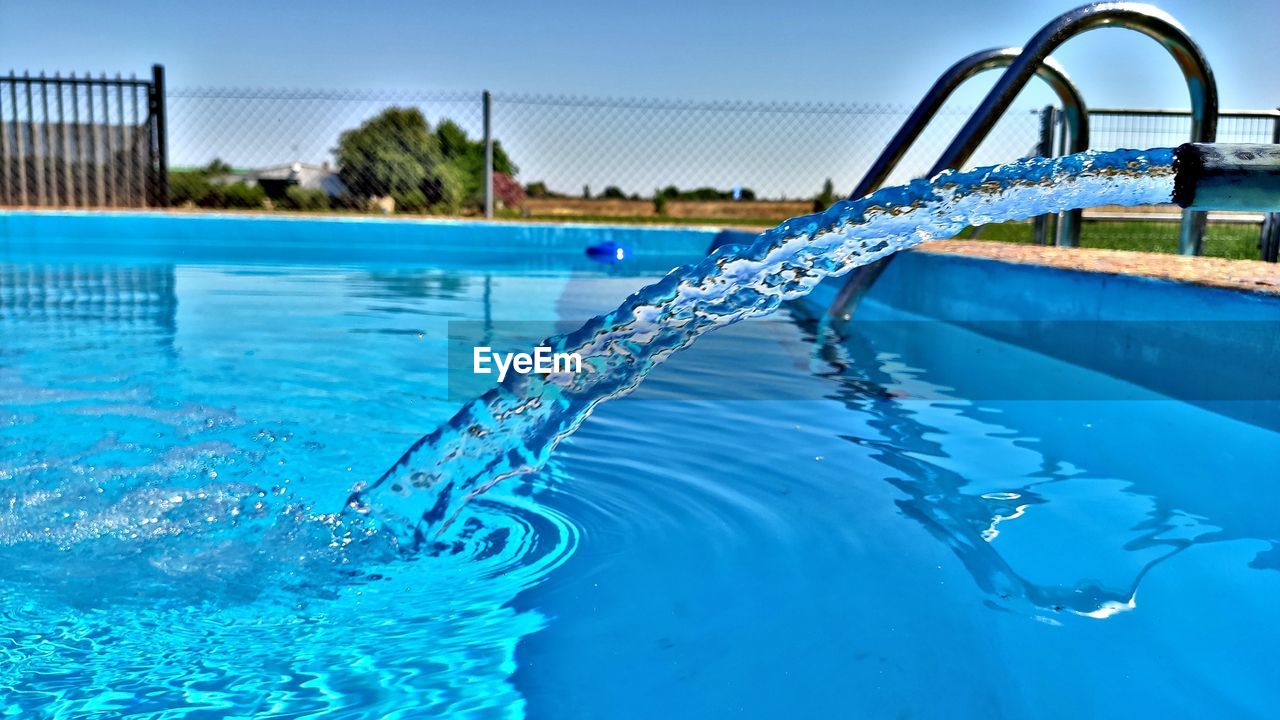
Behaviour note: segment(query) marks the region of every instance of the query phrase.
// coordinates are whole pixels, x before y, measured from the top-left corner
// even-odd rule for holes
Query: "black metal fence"
[[[167,202],[165,147],[163,67],[155,66],[149,80],[80,76],[13,74],[0,77],[0,204],[12,206],[59,207],[129,207],[162,206]]]

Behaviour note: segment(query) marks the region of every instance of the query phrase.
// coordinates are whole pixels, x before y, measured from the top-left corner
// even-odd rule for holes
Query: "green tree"
[[[462,187],[463,202],[473,207],[481,207],[484,197],[484,143],[480,139],[472,140],[461,127],[451,120],[445,119],[440,122],[436,129],[435,134],[444,162],[454,169]],[[514,176],[518,170],[498,141],[494,141],[493,156],[493,168],[495,172]]]
[[[339,177],[352,194],[364,198],[391,196],[396,202],[397,208],[412,212],[430,210],[453,213],[461,204],[463,189],[456,169],[448,168],[438,140],[419,109],[391,107],[356,128],[342,133],[334,153],[340,168]]]
[[[626,199],[626,195],[621,189],[616,186],[607,186],[601,193],[599,197],[603,199]]]
[[[225,175],[233,172],[232,166],[219,158],[214,158],[204,170],[205,174],[210,176]]]
[[[170,205],[177,207],[189,204],[201,205],[205,198],[209,196],[212,191],[212,186],[204,172],[200,170],[182,170],[168,172],[168,186]]]
[[[221,207],[222,199],[221,194],[216,189],[210,178],[230,175],[233,169],[229,164],[215,157],[205,168],[178,170],[170,170],[168,177],[170,204],[174,206],[193,205],[205,207]]]
[[[445,119],[438,124],[435,134],[442,154],[446,160],[457,160],[465,158],[473,162],[482,173],[484,158],[484,144],[482,139],[472,140],[461,127],[451,120]],[[511,160],[499,141],[495,139],[493,155],[494,171],[514,176],[518,173],[518,168]]]
[[[813,208],[815,212],[820,212],[824,210],[834,203],[835,199],[833,181],[829,178],[824,181],[820,194],[815,197],[813,203]]]
[[[528,197],[533,198],[547,198],[555,196],[555,193],[549,190],[545,182],[541,181],[536,181],[528,184],[525,189]]]

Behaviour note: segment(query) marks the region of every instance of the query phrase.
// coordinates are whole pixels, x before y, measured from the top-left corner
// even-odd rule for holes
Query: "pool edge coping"
[[[1280,265],[1253,260],[1181,255],[1095,248],[1065,248],[996,241],[951,239],[929,243],[916,247],[913,251],[939,255],[947,255],[1072,272],[1125,277],[1239,292],[1259,296],[1280,298]],[[1249,272],[1228,275],[1223,273],[1241,270]],[[1213,272],[1195,272],[1206,268]]]

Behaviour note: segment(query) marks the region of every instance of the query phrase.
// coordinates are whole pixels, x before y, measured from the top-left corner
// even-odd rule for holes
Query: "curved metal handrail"
[[[1099,27],[1116,27],[1135,30],[1155,39],[1170,53],[1184,75],[1190,95],[1192,119],[1191,138],[1192,142],[1213,142],[1216,138],[1218,99],[1216,81],[1204,54],[1177,21],[1156,7],[1142,3],[1108,2],[1081,6],[1057,17],[1036,33],[1001,77],[932,168],[930,175],[965,164],[1003,113],[1055,49],[1071,37]],[[828,310],[831,317],[847,315],[850,306],[874,281],[883,267],[881,262],[864,267],[868,272],[853,272]],[[1185,255],[1200,254],[1206,213],[1184,209],[1178,251]]]
[[[960,60],[945,71],[928,91],[893,137],[851,194],[850,199],[862,197],[879,188],[901,161],[907,151],[958,87],[972,77],[985,71],[1012,65],[1022,52],[1020,48],[993,48],[974,53]],[[1046,56],[1034,69],[1034,73],[1048,84],[1064,107],[1064,121],[1069,137],[1069,152],[1079,152],[1089,148],[1089,121],[1086,106],[1080,93],[1063,68],[1051,57]],[[1079,210],[1065,214],[1058,231],[1059,245],[1077,245],[1081,225]]]
[[[1084,32],[1101,27],[1115,27],[1133,30],[1155,39],[1170,53],[1184,75],[1190,96],[1192,117],[1191,142],[1213,142],[1216,138],[1219,102],[1216,83],[1211,69],[1201,50],[1177,21],[1159,8],[1142,3],[1108,2],[1081,6],[1059,16],[1044,26],[1024,47],[1023,51],[988,94],[932,168],[930,175],[965,164],[980,143],[1048,56],[1065,41]],[[1200,253],[1205,215],[1199,212],[1185,211],[1179,241],[1179,253],[1191,255]]]
[[[974,53],[958,61],[945,71],[927,92],[877,158],[851,194],[850,199],[860,198],[878,189],[902,160],[907,151],[958,87],[974,76],[987,70],[1011,66],[1023,52],[1018,48],[993,48]],[[1090,143],[1088,114],[1082,96],[1063,68],[1050,57],[1046,57],[1033,71],[1056,93],[1064,108],[1064,122],[1070,139],[1068,147],[1072,153],[1086,150]],[[892,255],[851,275],[828,310],[832,316],[842,315],[859,293],[867,289],[892,260]],[[1058,245],[1077,244],[1081,226],[1079,210],[1065,213],[1058,229]]]
[[[958,61],[945,71],[928,91],[868,170],[850,196],[851,200],[860,198],[878,189],[901,161],[907,151],[943,105],[960,85],[974,76],[988,70],[1010,66],[1016,61],[1022,50],[1018,48],[993,48],[974,53]],[[1063,68],[1051,57],[1047,57],[1034,68],[1034,73],[1050,86],[1064,106],[1066,126],[1071,139],[1069,146],[1072,152],[1088,149],[1089,139],[1088,115],[1080,93]]]

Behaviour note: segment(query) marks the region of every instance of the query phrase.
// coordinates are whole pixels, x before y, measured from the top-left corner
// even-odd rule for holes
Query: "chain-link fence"
[[[853,103],[714,102],[512,94],[497,94],[490,100],[491,131],[497,145],[496,203],[508,214],[579,219],[648,219],[765,225],[837,199],[853,187],[907,116],[908,107]],[[394,107],[417,109],[431,133],[441,134],[442,123],[466,135],[467,142],[439,138],[446,151],[464,155],[453,163],[463,178],[455,201],[441,202],[442,192],[408,198],[390,191],[398,211],[472,214],[483,208],[481,143],[484,130],[484,94],[191,89],[169,93],[172,167],[198,170],[220,159],[223,180],[239,176],[271,183],[283,178],[314,185],[331,175],[329,206],[360,207],[359,198],[341,198],[341,187],[358,186],[366,197],[388,182],[364,182],[358,169],[341,162],[344,132],[363,126]],[[1175,146],[1190,137],[1190,114],[1171,111],[1094,110],[1090,114],[1094,149]],[[1082,232],[1082,244],[1162,251],[1176,249],[1179,219],[1175,208],[1162,208],[1135,216],[1093,211]],[[1047,140],[1042,135],[1042,108],[1010,110],[970,160],[973,165],[1008,161],[1036,153]],[[887,180],[899,183],[924,173],[969,116],[965,110],[940,113]],[[1257,258],[1260,216],[1215,217],[1206,234],[1207,253]],[[1223,113],[1218,138],[1225,142],[1275,142],[1277,129],[1276,112]],[[984,230],[984,237],[1030,242],[1035,236],[1028,223]],[[300,207],[275,191],[276,205]],[[214,192],[214,204],[228,201]],[[178,202],[193,202],[179,192]]]
[[[546,96],[498,96],[494,106],[494,131],[529,168],[523,174],[563,193],[578,194],[614,186],[627,195],[647,195],[672,185],[682,189],[705,187],[728,190],[736,186],[751,190],[756,199],[811,200],[829,179],[838,195],[852,188],[909,113],[908,107],[850,103],[691,102],[644,100],[600,100]],[[1025,156],[1037,142],[1038,122],[1029,110],[1009,114],[978,153],[980,161],[1003,161]],[[921,138],[892,181],[907,180],[924,172],[968,114],[953,111],[939,119],[938,126]]]
[[[909,108],[855,103],[706,102],[494,94],[490,108],[498,202],[509,213],[537,217],[645,217],[772,222],[847,193],[908,114]],[[221,182],[293,176],[318,187],[316,177],[332,175],[333,203],[351,207],[355,198],[340,198],[340,187],[386,188],[393,197],[404,190],[360,174],[377,170],[342,163],[343,151],[358,144],[349,131],[372,125],[394,109],[417,109],[452,169],[463,175],[464,192],[459,203],[437,203],[438,193],[429,193],[426,204],[410,201],[408,209],[469,214],[482,209],[473,172],[482,168],[483,93],[309,92],[189,88],[169,93],[170,165],[175,174],[204,172]],[[1027,156],[1036,145],[1040,121],[1032,110],[1009,113],[979,150],[975,162],[999,162]],[[948,112],[921,138],[892,180],[905,180],[924,172],[966,118],[966,112]],[[184,191],[180,177],[176,202],[200,202]]]

